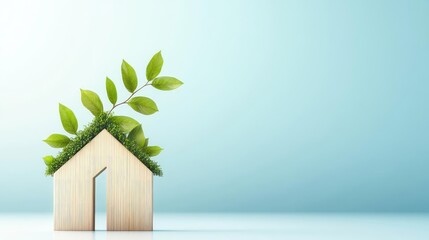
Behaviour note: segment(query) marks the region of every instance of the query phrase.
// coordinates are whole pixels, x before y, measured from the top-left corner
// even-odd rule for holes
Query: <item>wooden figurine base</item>
[[[107,174],[107,230],[114,231],[138,231],[142,230],[149,231],[153,230],[153,174],[145,165],[130,152],[105,129],[58,170],[54,173],[54,229],[62,231],[93,231],[95,224],[95,177],[105,170]]]

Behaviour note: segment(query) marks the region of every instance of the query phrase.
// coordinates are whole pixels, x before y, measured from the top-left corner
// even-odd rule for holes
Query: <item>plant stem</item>
[[[149,82],[148,80],[144,85],[136,90],[124,101],[117,104],[113,105],[111,109],[108,113],[109,116],[110,114],[113,110],[114,109],[117,107],[126,103],[139,91],[145,87],[152,84],[149,84]]]

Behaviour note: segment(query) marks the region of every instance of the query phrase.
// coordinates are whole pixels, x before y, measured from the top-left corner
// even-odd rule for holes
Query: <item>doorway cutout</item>
[[[99,174],[94,177],[94,212],[95,230],[106,230],[107,228],[106,206],[107,200],[107,174],[105,170],[107,168],[104,168]]]

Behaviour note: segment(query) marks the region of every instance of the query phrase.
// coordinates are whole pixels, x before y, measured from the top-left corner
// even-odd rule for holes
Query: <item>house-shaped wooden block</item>
[[[133,230],[153,230],[153,173],[106,130],[102,131],[54,173],[54,230],[94,230],[95,216],[95,177],[105,170],[107,174],[107,230],[116,230],[120,231]]]

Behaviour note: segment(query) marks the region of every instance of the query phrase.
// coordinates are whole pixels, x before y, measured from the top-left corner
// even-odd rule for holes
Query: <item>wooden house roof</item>
[[[65,147],[62,150],[54,159],[51,164],[47,166],[46,175],[52,175],[83,148],[86,145],[91,141],[101,132],[105,130],[109,133],[130,152],[155,175],[162,176],[162,171],[158,163],[152,160],[144,151],[145,150],[132,140],[128,138],[119,125],[112,121],[110,116],[106,114],[101,114],[100,116],[95,118],[92,123],[87,126],[81,131],[78,132],[76,137],[72,138],[69,144]],[[111,147],[106,145],[106,148]]]

